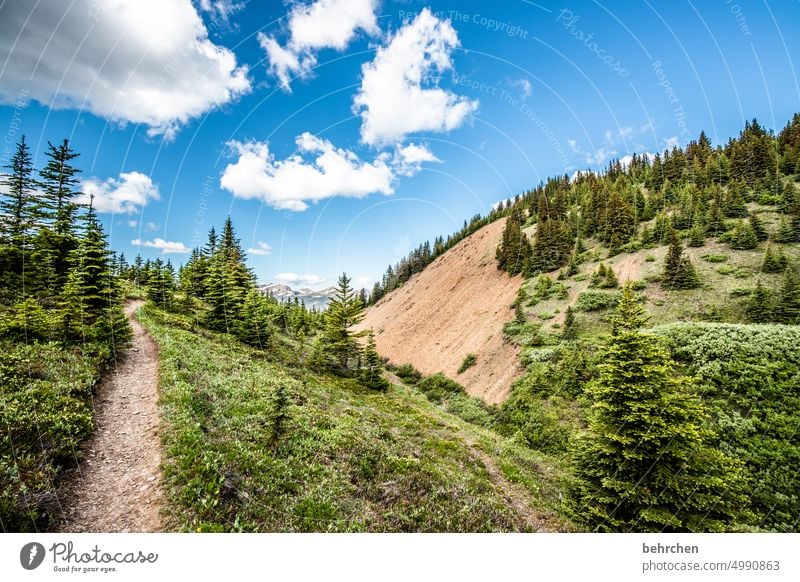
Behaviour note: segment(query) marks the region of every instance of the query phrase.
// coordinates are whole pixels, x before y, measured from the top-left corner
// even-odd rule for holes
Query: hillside
[[[503,325],[515,315],[511,306],[522,283],[522,277],[511,277],[496,268],[495,250],[500,241],[505,220],[498,220],[484,227],[460,242],[401,287],[383,298],[368,310],[360,329],[370,328],[374,330],[379,353],[395,364],[410,363],[425,375],[441,372],[463,385],[469,394],[480,397],[490,403],[500,402],[507,396],[514,378],[520,374],[519,349],[503,339]],[[459,375],[458,370],[466,356],[470,353],[476,355],[476,364]]]
[[[306,350],[287,339],[268,353],[247,348],[230,337],[196,329],[191,319],[148,307],[140,312],[140,319],[159,345],[162,424],[169,529],[188,531],[437,531],[457,532],[500,531],[555,531],[573,528],[562,514],[563,469],[544,455],[441,411],[418,392],[397,382],[385,393],[365,389],[355,380],[311,372],[303,366]],[[274,422],[279,411],[284,416],[277,431]],[[277,406],[281,391],[286,400]]]

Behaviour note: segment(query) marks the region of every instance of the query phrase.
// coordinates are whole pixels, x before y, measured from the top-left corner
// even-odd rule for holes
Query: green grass
[[[99,357],[90,344],[83,348],[69,349],[54,343],[39,343],[23,344],[4,341],[0,343],[0,453],[0,528],[4,531],[37,531],[45,528],[57,510],[57,482],[65,468],[74,464],[80,456],[80,444],[93,430],[93,387],[99,376]]]
[[[527,496],[555,529],[572,528],[562,513],[560,494],[565,488],[566,471],[555,460],[445,412],[413,388],[393,386],[386,394],[371,393],[352,380],[311,373],[245,347],[226,336],[194,333],[190,324],[179,325],[174,315],[166,326],[160,312],[148,307],[139,316],[160,347],[162,433],[171,526],[184,531],[445,531],[449,532],[526,531],[527,526],[512,508],[473,446],[491,456],[497,467],[511,465]],[[271,396],[278,385],[285,387],[290,397],[289,417],[278,443],[271,442],[268,425]],[[476,410],[460,410],[462,414],[481,414]]]

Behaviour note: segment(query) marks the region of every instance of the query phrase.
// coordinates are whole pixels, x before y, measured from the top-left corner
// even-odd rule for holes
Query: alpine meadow
[[[361,0],[76,2],[0,2],[0,132],[5,131],[0,173],[0,527],[5,533],[238,532],[799,533],[800,520],[800,91],[793,62],[800,62],[798,5],[663,5],[631,3],[556,5]]]

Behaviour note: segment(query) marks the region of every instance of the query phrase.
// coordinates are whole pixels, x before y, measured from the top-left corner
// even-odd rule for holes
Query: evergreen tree
[[[773,238],[774,242],[781,243],[789,243],[794,242],[794,231],[789,221],[786,216],[782,216],[779,221],[777,229],[775,231]]]
[[[254,287],[247,290],[242,309],[242,319],[236,334],[240,340],[250,345],[262,348],[267,348],[274,336],[275,327],[273,323],[273,313],[270,307],[270,300]]]
[[[23,135],[18,143],[14,154],[9,165],[5,166],[9,172],[0,176],[0,185],[4,186],[6,191],[0,201],[0,218],[3,229],[8,236],[9,243],[20,253],[14,266],[20,274],[22,266],[21,255],[27,244],[28,237],[35,223],[39,208],[35,193],[36,182],[33,178],[33,166],[30,150]]]
[[[696,288],[700,286],[699,279],[692,263],[688,258],[683,256],[683,249],[675,231],[671,230],[669,235],[670,239],[670,246],[667,254],[665,258],[664,268],[661,280],[661,285],[663,289],[679,290]]]
[[[750,223],[738,220],[731,233],[726,236],[732,249],[743,250],[748,250],[755,249],[758,245],[758,239],[756,234]]]
[[[344,373],[353,368],[353,362],[359,357],[359,347],[351,328],[363,319],[363,308],[355,293],[350,285],[351,281],[344,272],[339,278],[336,292],[329,304],[325,316],[324,343],[326,351],[334,358],[337,371]]]
[[[701,531],[723,531],[729,528],[738,508],[745,500],[738,490],[739,478],[737,465],[723,453],[710,446],[711,433],[707,428],[707,414],[701,401],[693,391],[693,379],[679,375],[667,352],[654,336],[640,331],[647,319],[629,284],[625,288],[613,322],[612,335],[604,351],[599,377],[587,385],[586,393],[593,401],[587,432],[579,441],[576,452],[577,469],[573,503],[576,518],[598,531],[649,531],[654,532]]]
[[[382,375],[383,366],[377,351],[373,332],[370,329],[367,335],[367,343],[364,352],[364,360],[362,369],[360,375],[361,381],[364,386],[373,390],[385,391],[389,388],[389,383]]]
[[[230,216],[226,220],[222,235],[217,242],[213,229],[210,235],[209,248],[215,248],[214,253],[209,260],[207,282],[206,299],[210,308],[206,316],[206,323],[213,329],[233,333],[242,321],[242,309],[246,293],[254,284],[253,275],[245,264],[246,257],[239,240],[235,234]]]
[[[800,282],[793,266],[786,269],[775,311],[775,317],[778,322],[789,324],[796,324],[800,323]]]
[[[80,156],[70,147],[68,139],[64,139],[61,145],[55,146],[48,141],[48,150],[45,154],[47,158],[47,162],[44,168],[39,172],[44,193],[44,202],[53,219],[55,232],[62,237],[72,234],[74,219],[77,207],[72,201],[78,193],[76,189],[79,182],[76,176],[80,171],[72,165],[72,160]]]
[[[565,340],[573,340],[577,338],[577,331],[576,329],[574,312],[571,306],[568,306],[566,310],[565,315],[562,332],[562,338]]]
[[[771,321],[773,316],[773,310],[771,294],[762,284],[759,280],[754,291],[747,302],[745,310],[749,320],[754,323],[767,323]]]
[[[498,264],[498,269],[507,271],[512,276],[525,272],[529,267],[532,249],[526,235],[522,231],[521,226],[525,221],[520,207],[516,207],[512,212],[506,222],[501,241],[496,251],[496,257]]]
[[[767,246],[761,268],[761,271],[765,273],[776,273],[784,271],[788,262],[787,258],[781,249],[777,253],[772,250],[771,246]]]
[[[766,241],[769,237],[768,233],[761,220],[756,213],[750,213],[749,216],[748,221],[755,235],[758,242]]]
[[[695,215],[692,226],[689,232],[689,240],[688,245],[692,247],[701,247],[705,245],[705,235],[706,237],[705,227],[698,215]]]

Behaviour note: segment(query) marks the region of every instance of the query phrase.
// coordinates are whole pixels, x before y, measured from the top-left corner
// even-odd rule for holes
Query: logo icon
[[[42,544],[35,542],[31,542],[24,545],[20,552],[20,562],[23,568],[27,570],[33,570],[39,567],[45,558],[45,549]]]

